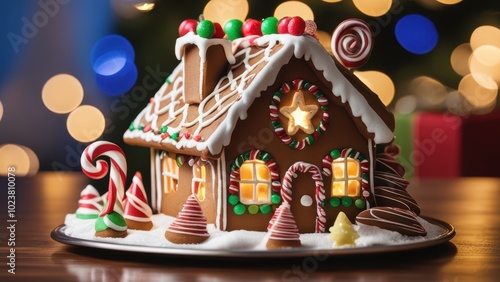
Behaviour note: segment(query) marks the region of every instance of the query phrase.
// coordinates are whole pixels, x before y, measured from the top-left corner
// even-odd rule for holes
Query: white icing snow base
[[[266,232],[240,230],[234,231],[222,231],[218,230],[211,224],[208,225],[208,230],[210,237],[204,242],[200,244],[184,244],[182,245],[174,244],[165,239],[164,235],[167,228],[174,218],[166,215],[160,214],[153,215],[152,219],[154,224],[153,229],[149,231],[134,230],[128,229],[128,235],[124,238],[104,238],[96,237],[94,227],[95,219],[77,219],[75,214],[67,214],[65,220],[66,229],[65,234],[70,237],[95,241],[142,246],[161,247],[168,247],[192,249],[223,250],[266,250],[265,245],[267,241]],[[361,236],[356,241],[356,247],[365,247],[377,245],[392,245],[405,244],[434,239],[447,231],[443,228],[433,224],[419,217],[418,220],[427,231],[427,236],[406,236],[399,233],[361,224],[353,226]],[[333,242],[330,238],[328,233],[310,233],[300,235],[300,239],[302,244],[302,248],[319,249],[332,249]]]

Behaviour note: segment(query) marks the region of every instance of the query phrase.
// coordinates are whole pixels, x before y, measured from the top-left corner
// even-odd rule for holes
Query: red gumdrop
[[[298,36],[303,34],[305,30],[306,24],[305,26],[305,21],[300,17],[296,16],[291,18],[288,24],[288,33],[292,35]]]
[[[199,22],[193,19],[185,19],[180,25],[178,30],[179,34],[181,37],[185,35],[189,32],[193,32],[196,33],[196,30],[198,23]]]
[[[292,19],[289,17],[285,17],[281,19],[280,19],[278,23],[277,29],[279,34],[288,34],[288,29],[289,21]]]
[[[222,27],[220,23],[216,22],[212,23],[214,24],[215,31],[213,36],[211,37],[214,38],[222,38],[226,35],[225,34]]]
[[[255,35],[262,36],[261,26],[262,22],[254,19],[247,19],[244,24],[243,23],[242,30],[243,36]]]

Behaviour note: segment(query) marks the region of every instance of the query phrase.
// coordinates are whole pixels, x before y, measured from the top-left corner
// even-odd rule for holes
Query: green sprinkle
[[[351,206],[353,201],[352,198],[346,196],[342,198],[342,205],[346,207],[347,207]]]
[[[175,141],[177,141],[179,137],[179,133],[178,132],[173,134],[169,137]]]
[[[361,199],[357,199],[355,202],[355,206],[360,209],[364,209],[365,207],[365,201]]]
[[[274,204],[280,204],[282,199],[281,199],[280,195],[276,194],[273,194],[271,197],[271,202]]]
[[[130,132],[131,131],[135,130],[135,127],[133,123],[131,123],[129,127]]]
[[[231,205],[235,205],[239,203],[239,199],[238,195],[232,194],[234,195],[230,195],[228,199],[228,201]]]
[[[336,159],[340,157],[340,151],[337,149],[335,149],[330,152],[330,156],[334,159]]]
[[[256,205],[250,205],[248,208],[248,212],[251,214],[257,214],[259,210],[259,207]]]
[[[234,213],[238,215],[241,215],[245,213],[246,209],[245,205],[244,205],[240,203],[240,204],[235,205],[233,209]]]
[[[161,133],[163,133],[167,132],[168,128],[167,126],[162,126],[160,130]]]
[[[330,205],[333,207],[338,207],[340,204],[340,199],[336,197],[334,197],[330,199]]]
[[[260,211],[264,214],[269,214],[272,210],[271,206],[267,204],[264,204],[260,206]]]

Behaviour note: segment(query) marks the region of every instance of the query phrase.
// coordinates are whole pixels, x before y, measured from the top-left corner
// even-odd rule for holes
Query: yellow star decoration
[[[289,106],[285,106],[280,108],[279,112],[289,119],[288,124],[287,132],[289,135],[293,135],[297,133],[299,129],[302,129],[306,134],[310,134],[314,132],[315,128],[312,124],[311,120],[318,111],[318,105],[306,105],[302,91],[298,91],[294,93],[292,104]]]

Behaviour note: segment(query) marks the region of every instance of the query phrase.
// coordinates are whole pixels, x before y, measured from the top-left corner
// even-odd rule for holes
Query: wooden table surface
[[[45,172],[31,178],[16,178],[15,232],[9,230],[7,199],[7,178],[0,178],[1,221],[0,225],[1,265],[0,281],[196,281],[330,281],[334,280],[349,281],[440,281],[444,282],[473,281],[496,281],[500,271],[500,213],[498,207],[500,200],[500,179],[490,178],[471,178],[448,180],[414,181],[408,190],[419,203],[424,214],[447,222],[455,226],[457,233],[451,241],[437,246],[410,251],[357,256],[331,257],[323,261],[306,258],[282,259],[225,260],[214,258],[180,258],[173,256],[154,256],[63,245],[49,238],[51,231],[63,222],[66,213],[73,213],[76,209],[79,193],[89,181],[80,173],[53,173]],[[9,274],[10,240],[14,234],[15,244],[15,274]]]

